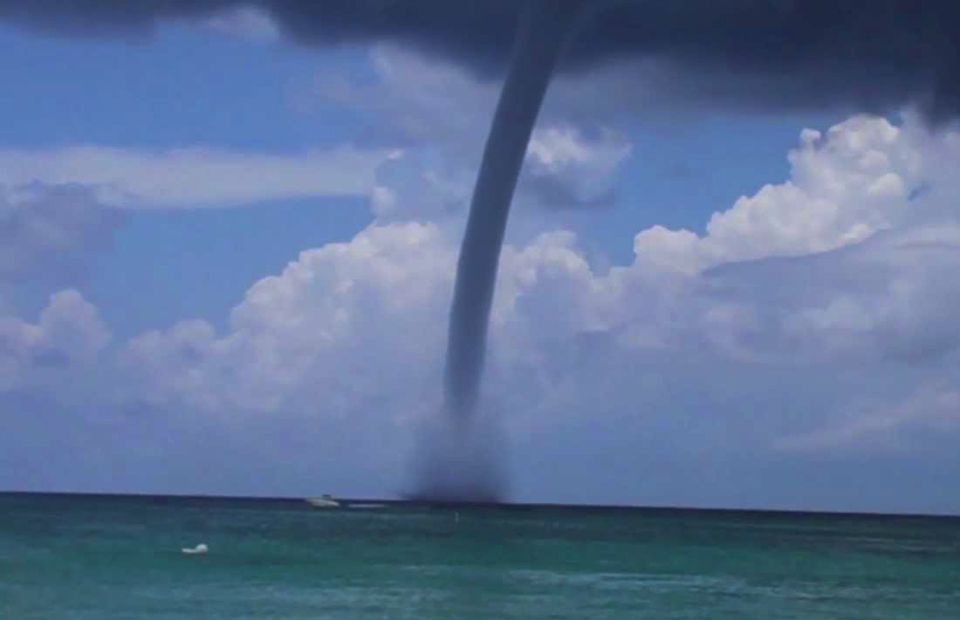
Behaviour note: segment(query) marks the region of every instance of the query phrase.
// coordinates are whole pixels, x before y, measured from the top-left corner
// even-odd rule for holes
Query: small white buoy
[[[183,554],[193,555],[194,554],[204,554],[208,552],[208,548],[206,544],[201,543],[192,548],[182,548],[181,550]]]

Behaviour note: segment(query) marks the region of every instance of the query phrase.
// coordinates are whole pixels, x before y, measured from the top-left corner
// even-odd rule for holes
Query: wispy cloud
[[[329,196],[365,196],[372,190],[376,167],[396,153],[387,149],[362,150],[349,147],[281,154],[199,147],[159,150],[97,146],[72,146],[52,149],[0,149],[0,184],[20,185],[36,182],[48,184],[77,184],[91,187],[105,204],[121,208],[146,208],[155,207],[178,208],[235,206],[271,200]]]

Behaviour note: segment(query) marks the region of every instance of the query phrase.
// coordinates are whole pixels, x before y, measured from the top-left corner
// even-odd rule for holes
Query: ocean
[[[161,497],[0,494],[0,616],[3,620],[212,619],[658,619],[960,619],[960,518],[908,517],[760,512],[554,507],[439,507],[394,503],[382,507],[317,509],[295,500],[211,499]],[[180,549],[203,543],[210,549],[206,555],[185,555]]]

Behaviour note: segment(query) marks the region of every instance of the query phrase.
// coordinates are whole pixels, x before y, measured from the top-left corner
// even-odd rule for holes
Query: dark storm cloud
[[[916,101],[937,118],[952,116],[960,109],[960,74],[957,47],[960,36],[960,3],[944,0],[767,0],[643,2],[632,0],[587,2],[591,9],[563,62],[561,70],[584,69],[599,62],[640,56],[658,59],[679,76],[703,77],[703,90],[685,86],[677,96],[710,100],[719,81],[743,86],[739,98],[753,106],[816,106],[845,101],[870,109]],[[149,33],[159,21],[196,18],[242,6],[258,6],[273,16],[289,40],[305,45],[328,45],[376,40],[394,41],[455,60],[482,76],[497,77],[505,70],[521,2],[514,0],[321,0],[261,0],[247,3],[236,0],[144,0],[136,3],[107,0],[0,0],[0,18],[49,32],[95,35]],[[557,0],[555,6],[569,4],[568,0]]]
[[[134,2],[125,2],[113,0],[0,0],[0,18],[44,32],[80,36],[103,36],[151,33],[158,22],[165,19],[201,17],[240,4],[231,0],[145,0]]]

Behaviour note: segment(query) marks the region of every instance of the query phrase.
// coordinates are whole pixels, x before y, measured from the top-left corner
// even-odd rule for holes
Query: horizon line
[[[668,505],[606,504],[509,501],[495,502],[446,501],[409,498],[386,498],[333,496],[339,501],[349,503],[378,503],[397,506],[401,505],[440,508],[536,509],[625,510],[668,512],[745,513],[776,515],[891,518],[960,519],[960,513],[946,513],[894,512],[755,507],[691,506]],[[228,495],[130,492],[66,491],[0,490],[0,496],[69,496],[122,499],[145,498],[184,500],[306,502],[308,496]]]

